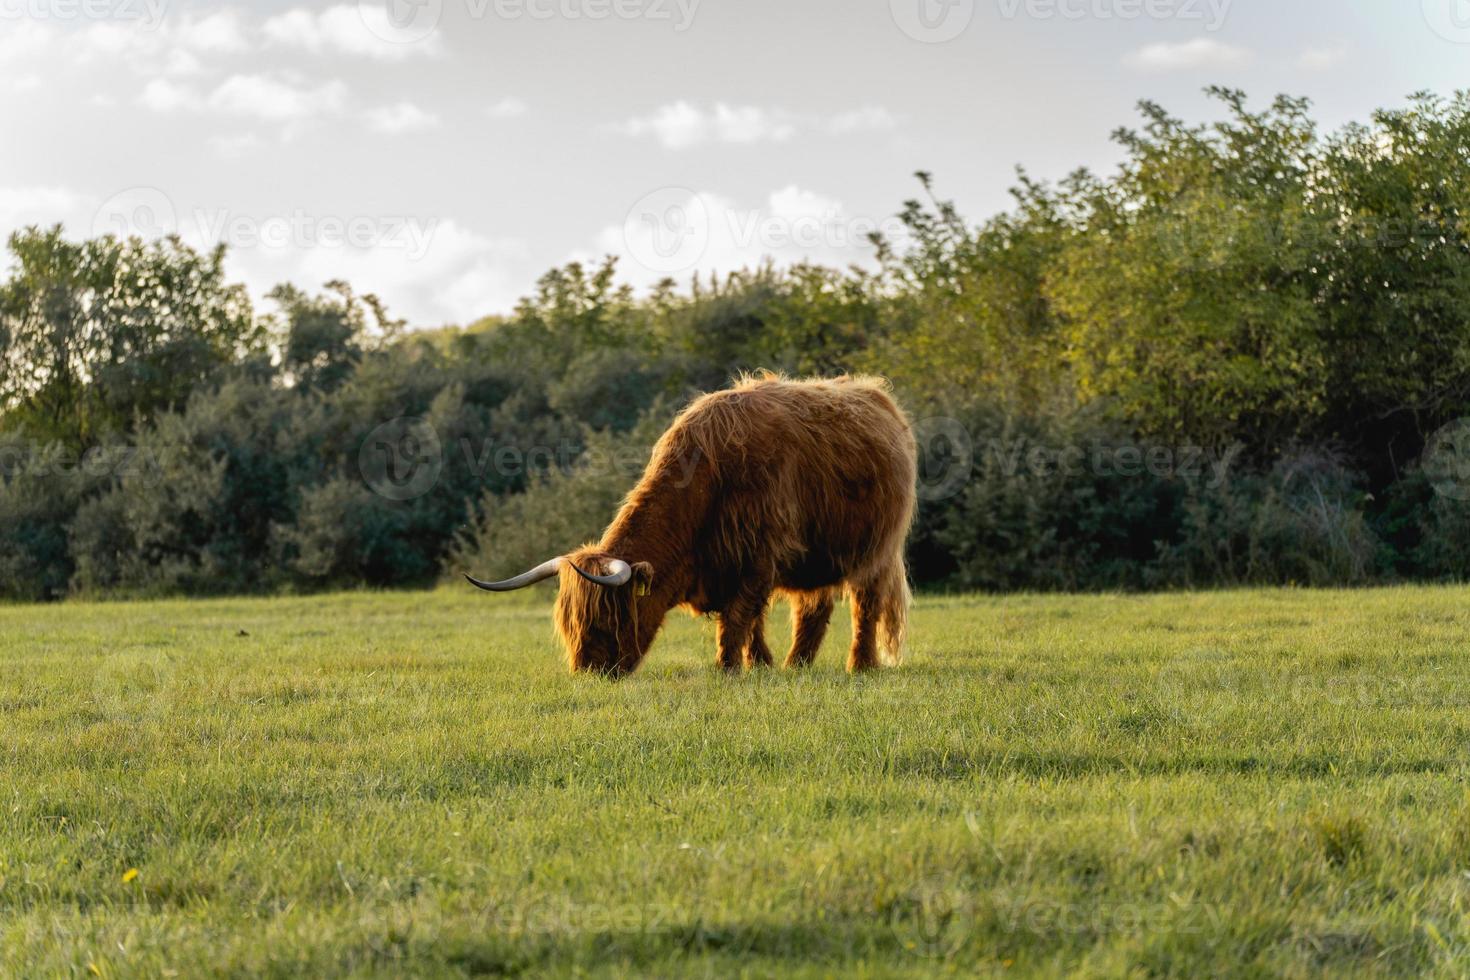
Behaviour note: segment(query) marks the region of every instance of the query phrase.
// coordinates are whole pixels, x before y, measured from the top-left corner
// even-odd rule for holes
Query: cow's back
[[[865,378],[795,381],[767,377],[742,381],[737,387],[699,399],[679,418],[678,436],[704,457],[711,504],[697,546],[713,602],[747,575],[770,570],[781,588],[809,590],[833,586],[887,559],[901,546],[913,515],[917,456],[909,424],[881,380]]]

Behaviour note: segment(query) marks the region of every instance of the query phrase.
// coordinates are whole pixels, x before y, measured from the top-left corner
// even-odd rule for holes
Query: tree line
[[[201,254],[177,240],[68,239],[61,228],[27,228],[9,237],[10,273],[0,288],[0,597],[28,600],[77,595],[192,594],[426,585],[463,566],[485,574],[515,571],[598,536],[666,422],[692,393],[721,387],[740,371],[885,374],[919,424],[925,490],[909,559],[920,587],[983,589],[1123,589],[1464,579],[1470,571],[1469,430],[1470,272],[1470,95],[1423,96],[1332,133],[1319,133],[1305,101],[1283,96],[1257,110],[1237,91],[1214,89],[1219,119],[1192,126],[1145,102],[1139,126],[1116,132],[1124,160],[1107,175],[1081,170],[1052,185],[1019,175],[1010,210],[972,224],[919,173],[921,195],[901,206],[902,236],[874,239],[877,268],[762,267],[685,285],[667,280],[642,298],[618,281],[614,261],[550,270],[512,313],[456,329],[410,331],[373,296],[333,282],[317,294],[282,285],[260,311],[226,274],[223,248]]]

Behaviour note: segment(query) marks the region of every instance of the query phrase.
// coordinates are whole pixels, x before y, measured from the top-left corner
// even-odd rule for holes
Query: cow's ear
[[[632,565],[633,575],[632,579],[635,595],[646,596],[650,594],[654,575],[654,570],[652,565],[646,562],[639,562]]]

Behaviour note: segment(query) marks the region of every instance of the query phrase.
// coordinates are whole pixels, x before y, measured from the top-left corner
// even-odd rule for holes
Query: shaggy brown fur
[[[728,671],[772,663],[763,632],[764,613],[774,592],[791,602],[795,629],[787,666],[808,665],[817,654],[838,592],[845,589],[852,602],[853,640],[847,668],[854,672],[878,666],[880,649],[891,664],[900,658],[910,598],[902,550],[915,507],[916,447],[909,423],[881,379],[861,377],[795,381],[764,374],[694,401],[656,445],[649,467],[600,541],[567,556],[585,571],[603,575],[611,558],[631,563],[635,576],[628,586],[612,589],[589,583],[563,565],[555,619],[573,670],[623,675],[637,668],[671,608],[678,606],[718,616],[718,663]]]

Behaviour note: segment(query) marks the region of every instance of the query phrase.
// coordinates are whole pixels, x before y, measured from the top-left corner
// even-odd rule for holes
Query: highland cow
[[[883,380],[863,377],[792,381],[770,375],[743,379],[731,389],[700,397],[685,409],[656,445],[650,463],[601,540],[502,583],[469,582],[490,592],[510,591],[560,576],[555,621],[572,669],[622,677],[638,667],[672,607],[717,616],[718,665],[727,671],[772,664],[762,627],[772,594],[783,594],[792,606],[794,635],[786,666],[803,667],[815,659],[839,593],[845,590],[851,601],[853,632],[847,668],[856,673],[900,658],[910,599],[903,553],[915,506],[917,453],[910,425]]]

